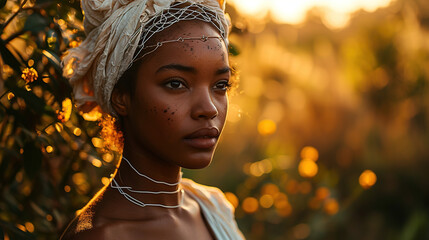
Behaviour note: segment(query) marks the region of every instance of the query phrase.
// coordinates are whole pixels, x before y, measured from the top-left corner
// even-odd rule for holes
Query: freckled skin
[[[140,67],[136,87],[136,94],[129,103],[127,114],[124,118],[125,131],[125,143],[124,154],[140,152],[139,158],[147,158],[151,161],[150,166],[157,166],[161,161],[163,170],[159,172],[165,172],[165,163],[188,168],[201,168],[207,166],[210,162],[215,148],[202,151],[191,149],[182,143],[183,137],[201,128],[214,126],[221,130],[225,121],[227,106],[227,98],[226,93],[213,90],[214,85],[219,81],[229,77],[229,73],[225,76],[216,76],[214,71],[228,66],[228,62],[225,45],[217,39],[211,39],[206,42],[198,40],[190,40],[183,43],[166,44],[160,48]],[[183,72],[176,70],[169,70],[158,73],[154,72],[162,66],[169,64],[179,64],[193,67],[198,70],[194,73]],[[165,88],[168,79],[181,79],[188,85],[188,89],[174,90]],[[163,110],[163,114],[169,112],[169,108],[178,109],[167,118],[155,112],[151,114],[143,114],[148,105]],[[204,24],[195,27],[200,32],[201,26],[205,26],[203,35],[212,36],[220,35],[209,25]],[[133,144],[133,150],[129,151],[129,144]],[[190,36],[202,36],[202,33],[194,34]],[[168,35],[168,39],[179,37]],[[146,165],[139,169],[148,169]],[[212,47],[206,50],[207,45]],[[167,123],[164,127],[165,119]]]
[[[112,94],[112,104],[116,111],[122,118],[124,138],[124,154],[140,172],[158,180],[177,183],[182,167],[193,169],[206,167],[211,161],[216,146],[208,149],[198,149],[191,147],[183,141],[186,136],[202,128],[215,127],[222,131],[227,113],[228,101],[225,89],[217,87],[220,83],[229,81],[230,76],[226,45],[218,39],[209,39],[206,43],[199,40],[165,44],[153,53],[146,56],[138,68],[134,96],[116,90]],[[140,207],[130,202],[115,189],[106,186],[98,193],[69,226],[61,239],[213,239],[213,234],[202,216],[198,203],[188,195],[172,194],[140,194],[132,196],[145,203],[160,203],[166,205],[177,205],[183,197],[183,203],[178,209],[168,209],[153,207]],[[153,37],[154,42],[186,36],[219,36],[218,32],[209,24],[196,21],[180,22]],[[137,175],[126,163],[122,162],[114,178],[123,186],[131,186],[135,189],[142,189],[150,191],[175,191],[177,187],[160,186]],[[173,64],[178,64],[191,68],[191,72],[173,68],[167,69],[161,67]],[[227,68],[228,72],[218,71]],[[178,81],[180,87],[176,89]]]

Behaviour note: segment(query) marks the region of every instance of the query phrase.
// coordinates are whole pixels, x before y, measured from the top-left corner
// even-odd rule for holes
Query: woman
[[[123,135],[123,158],[109,186],[104,188],[83,208],[64,233],[61,239],[244,239],[234,220],[232,207],[219,189],[199,185],[190,180],[181,178],[181,167],[196,169],[205,167],[210,163],[225,121],[228,106],[227,91],[230,85],[231,72],[228,64],[227,39],[228,23],[222,9],[224,4],[215,0],[165,0],[161,1],[133,0],[83,1],[82,6],[85,13],[84,25],[87,37],[79,47],[71,50],[64,60],[65,66],[64,72],[73,86],[76,101],[84,111],[96,106],[117,118]]]

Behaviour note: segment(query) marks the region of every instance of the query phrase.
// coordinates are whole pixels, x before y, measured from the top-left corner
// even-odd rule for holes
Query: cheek
[[[226,119],[228,108],[229,103],[228,98],[226,95],[218,99],[217,103],[218,117],[219,120],[223,122],[221,123],[224,124]]]
[[[177,107],[174,107],[167,105],[163,108],[161,119],[161,120],[165,121],[169,124],[171,124],[175,122],[176,121],[177,123],[177,119],[180,114],[178,114],[178,110]]]

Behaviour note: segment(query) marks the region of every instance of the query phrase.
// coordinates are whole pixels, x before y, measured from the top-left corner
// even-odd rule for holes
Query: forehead
[[[147,42],[146,46],[155,44],[158,42],[172,40],[177,39],[181,37],[199,37],[206,36],[219,37],[221,40],[221,35],[217,29],[211,24],[197,20],[187,20],[176,23],[160,32],[157,33],[152,37]]]
[[[146,56],[143,62],[149,63],[148,62],[164,60],[166,61],[181,60],[185,60],[190,57],[201,60],[214,60],[228,62],[227,56],[228,56],[226,45],[222,39],[220,34],[217,29],[210,24],[196,20],[191,21],[185,21],[179,22],[164,30],[156,34],[149,40],[147,45],[155,45],[159,43],[163,43],[162,46]],[[205,41],[201,40],[204,37],[210,37]],[[174,41],[180,39],[180,38],[187,39],[183,41]],[[165,43],[166,40],[169,43]]]

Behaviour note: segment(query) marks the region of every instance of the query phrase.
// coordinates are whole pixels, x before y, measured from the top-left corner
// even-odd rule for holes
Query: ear
[[[114,90],[112,92],[111,99],[111,103],[113,108],[117,114],[121,116],[125,116],[128,115],[128,109],[130,101],[129,102],[130,98],[129,93],[125,93],[125,91],[122,91],[116,88],[114,88]]]

